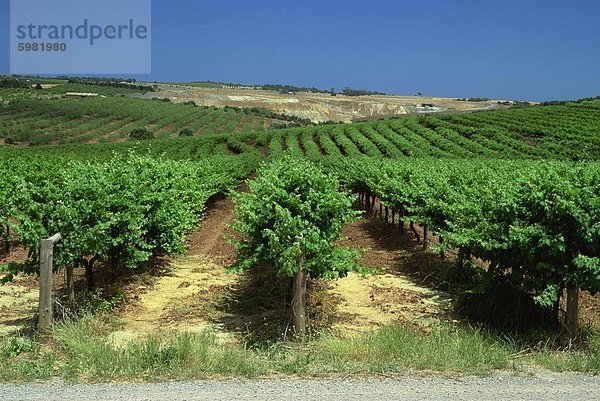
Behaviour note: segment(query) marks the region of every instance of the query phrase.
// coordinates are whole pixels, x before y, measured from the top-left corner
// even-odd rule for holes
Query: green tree
[[[130,139],[135,140],[143,140],[152,139],[154,138],[154,134],[152,132],[145,128],[136,128],[131,131],[129,135]]]
[[[190,137],[194,135],[194,131],[192,129],[188,128],[184,128],[180,131],[179,136],[181,136]]]

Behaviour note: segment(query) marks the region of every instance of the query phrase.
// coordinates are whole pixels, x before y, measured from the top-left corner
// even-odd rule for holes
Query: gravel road
[[[381,378],[373,377],[321,379],[290,379],[209,381],[143,384],[116,384],[68,385],[58,381],[46,383],[15,385],[0,385],[0,400],[7,401],[43,400],[47,401],[88,400],[137,400],[141,401],[210,400],[400,400],[431,400],[435,401],[464,400],[488,401],[501,400],[593,400],[600,401],[600,377],[569,374],[539,373],[532,377],[498,374],[487,378],[470,377],[454,378],[432,377],[413,377]]]

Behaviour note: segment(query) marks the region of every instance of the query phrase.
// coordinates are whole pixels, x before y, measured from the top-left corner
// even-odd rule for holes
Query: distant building
[[[222,85],[221,89],[227,89],[246,90],[258,90],[262,89],[260,87],[250,86],[232,85]]]
[[[99,96],[98,93],[82,93],[72,92],[68,92],[64,95],[66,96],[73,97],[79,97],[83,98],[92,97],[97,97]]]

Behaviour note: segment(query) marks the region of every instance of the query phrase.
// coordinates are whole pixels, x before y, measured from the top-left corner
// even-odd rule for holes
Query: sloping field
[[[0,137],[10,137],[13,141],[37,144],[48,144],[111,142],[126,140],[130,131],[136,128],[146,128],[153,132],[157,138],[169,138],[177,136],[183,128],[192,130],[193,135],[219,134],[225,132],[246,132],[263,130],[271,124],[272,120],[263,118],[237,110],[228,110],[212,107],[198,107],[192,104],[178,105],[159,100],[151,101],[118,97],[94,98],[21,99],[0,107]]]
[[[376,158],[419,157],[452,158],[555,158],[576,160],[585,159],[598,159],[600,155],[600,102],[590,102],[582,105],[537,107],[449,116],[396,119],[353,124],[328,125],[316,128],[307,128],[273,131],[269,143],[271,152],[275,154],[289,153],[314,157],[322,155],[335,156],[368,156]]]
[[[27,144],[50,144],[112,142],[125,142],[131,129],[144,127],[153,132],[158,139],[176,138],[182,129],[189,129],[196,136],[203,136],[195,147],[193,141],[147,144],[159,150],[164,146],[172,151],[181,146],[185,147],[185,157],[193,156],[196,149],[205,149],[203,143],[217,140],[221,144],[233,141],[259,147],[276,155],[285,152],[312,157],[323,155],[334,156],[366,156],[390,158],[403,157],[463,157],[596,159],[600,156],[600,101],[454,115],[426,116],[349,124],[314,126],[285,129],[267,129],[275,121],[256,115],[250,110],[197,107],[191,104],[176,104],[166,101],[113,97],[88,99],[22,99],[0,106],[0,141]],[[218,147],[213,150],[227,152],[227,148]],[[103,146],[93,152],[105,150]]]

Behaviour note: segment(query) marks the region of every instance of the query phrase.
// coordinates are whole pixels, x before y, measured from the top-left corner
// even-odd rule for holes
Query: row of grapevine
[[[462,253],[489,262],[489,275],[510,277],[515,286],[530,294],[542,306],[555,306],[565,286],[575,285],[594,293],[600,290],[600,165],[595,163],[477,160],[435,160],[420,159],[388,161],[375,159],[325,158],[322,162],[338,175],[345,185],[355,191],[370,191],[405,220],[419,223],[430,228],[444,238],[443,248],[459,248]]]
[[[116,154],[120,155],[133,154],[149,157],[159,157],[174,160],[198,160],[209,156],[239,154],[250,154],[256,157],[260,154],[259,149],[253,146],[248,146],[241,149],[231,141],[231,137],[236,136],[245,141],[252,141],[255,137],[254,133],[239,134],[205,135],[197,137],[180,137],[162,140],[154,140],[137,142],[129,141],[118,143],[72,144],[57,146],[43,146],[23,148],[5,147],[0,146],[0,159],[18,157],[28,157],[34,160],[38,158],[54,158],[59,157],[66,162],[73,160],[103,160]]]
[[[0,172],[5,178],[1,184],[0,228],[10,227],[22,246],[29,249],[29,259],[23,264],[11,264],[1,267],[2,281],[10,280],[20,271],[31,273],[37,271],[39,240],[58,232],[62,233],[64,239],[55,251],[55,267],[60,268],[84,267],[88,275],[88,286],[93,284],[91,273],[95,263],[100,262],[113,266],[135,267],[157,254],[172,254],[184,251],[184,236],[201,218],[207,201],[214,195],[232,190],[239,180],[253,172],[260,157],[249,152],[242,156],[208,157],[199,162],[170,160],[127,153],[103,158],[101,161],[69,160],[70,155],[38,157],[41,153],[25,153],[18,156],[15,151],[10,158],[3,158],[0,164]]]

